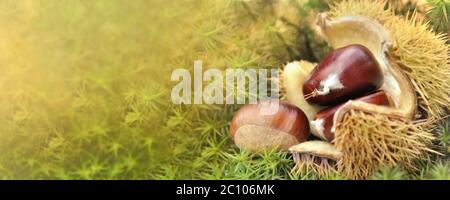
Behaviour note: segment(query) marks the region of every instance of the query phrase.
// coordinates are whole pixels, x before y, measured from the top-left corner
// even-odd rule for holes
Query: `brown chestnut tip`
[[[239,148],[255,152],[260,152],[266,149],[273,148],[279,148],[286,151],[291,146],[307,140],[309,133],[309,125],[308,120],[304,113],[297,107],[286,102],[270,100],[266,100],[256,103],[258,104],[248,104],[240,108],[235,114],[231,122],[230,131],[231,136],[235,143]]]

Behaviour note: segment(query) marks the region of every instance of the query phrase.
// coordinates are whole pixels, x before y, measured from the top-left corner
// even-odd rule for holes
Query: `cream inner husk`
[[[315,156],[327,158],[335,161],[339,160],[342,155],[342,153],[338,150],[331,144],[327,142],[315,140],[313,141],[309,141],[298,144],[289,148],[289,151],[296,153],[303,154],[310,154]]]
[[[284,86],[286,90],[286,97],[288,101],[298,107],[304,112],[308,119],[308,120],[312,120],[314,117],[323,107],[310,104],[305,100],[303,95],[302,86],[304,82],[314,68],[314,64],[304,61],[296,61],[287,64],[284,68],[282,76],[284,77]]]

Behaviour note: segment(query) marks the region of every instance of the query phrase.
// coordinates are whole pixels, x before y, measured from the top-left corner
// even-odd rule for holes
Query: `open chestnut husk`
[[[297,107],[286,102],[270,100],[266,100],[255,104],[248,104],[242,107],[235,113],[231,122],[230,129],[231,136],[235,143],[239,148],[253,152],[260,152],[269,148],[279,148],[285,150],[298,143],[306,141],[310,131],[308,120],[303,111]]]
[[[340,176],[350,179],[367,179],[381,166],[396,166],[401,165],[408,169],[416,169],[417,160],[426,160],[430,158],[429,153],[439,154],[431,148],[435,139],[431,130],[437,119],[445,115],[445,111],[450,105],[450,85],[447,79],[450,72],[449,60],[450,54],[450,47],[446,43],[448,39],[444,35],[435,33],[429,28],[426,21],[418,20],[414,14],[407,17],[395,15],[392,9],[386,5],[386,1],[376,1],[363,0],[359,1],[341,1],[331,6],[329,12],[319,14],[317,22],[317,31],[334,50],[354,44],[359,44],[367,47],[374,56],[381,69],[383,76],[383,82],[379,90],[383,90],[392,101],[390,106],[382,106],[359,101],[350,101],[344,104],[334,113],[333,122],[335,127],[334,138],[332,144],[342,155],[337,163],[337,170]],[[293,99],[288,96],[295,96],[289,88],[289,82],[284,81],[281,86],[285,88],[283,96],[289,101],[303,102],[307,99]],[[324,168],[317,165],[307,165],[309,170],[320,171]],[[317,115],[317,109],[311,109],[313,113],[305,113],[309,116]],[[421,111],[421,115],[417,115],[416,110]]]
[[[331,52],[317,65],[308,78],[303,84],[303,94],[305,95],[305,99],[310,103],[324,106],[337,104],[353,98],[359,97],[380,87],[383,83],[383,73],[376,59],[369,49],[359,44],[352,44],[336,49]]]
[[[323,110],[319,111],[311,122],[311,132],[315,135],[323,139],[331,142],[334,138],[334,131],[335,127],[333,121],[334,115],[337,110],[342,107],[346,103],[343,103],[338,105],[323,109]],[[392,105],[391,101],[384,91],[377,91],[377,92],[349,101],[359,101],[376,105],[383,106],[388,106]]]

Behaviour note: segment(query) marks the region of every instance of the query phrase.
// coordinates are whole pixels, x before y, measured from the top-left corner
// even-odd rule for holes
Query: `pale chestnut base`
[[[328,140],[327,139],[324,134],[324,119],[319,118],[319,119],[314,120],[310,121],[311,133],[316,136],[324,140]]]
[[[234,141],[237,146],[241,149],[248,150],[252,152],[260,152],[266,149],[273,148],[279,148],[284,150],[288,150],[292,146],[298,144],[299,142],[294,136],[288,133],[271,128],[255,125],[244,125],[237,130],[234,136]]]

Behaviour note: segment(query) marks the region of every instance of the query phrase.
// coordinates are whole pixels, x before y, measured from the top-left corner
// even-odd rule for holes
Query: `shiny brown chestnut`
[[[297,107],[286,102],[270,100],[267,100],[256,103],[258,104],[249,104],[244,106],[237,111],[233,117],[230,128],[231,137],[239,148],[255,152],[260,152],[268,148],[279,148],[285,150],[294,145],[307,140],[309,133],[309,122],[304,112]]]
[[[313,134],[319,137],[328,141],[332,141],[334,138],[334,130],[333,124],[334,126],[333,118],[336,111],[346,103],[342,103],[342,104],[332,107],[327,108],[320,111],[316,115],[311,123],[311,130]],[[354,99],[354,101],[360,101],[372,104],[379,105],[388,106],[392,105],[391,101],[384,91],[379,91],[374,93],[360,98]]]
[[[341,103],[350,99],[362,96],[381,87],[383,80],[383,73],[374,55],[364,46],[357,44],[353,44],[335,50],[328,54],[323,61],[318,64],[304,83],[303,86],[303,93],[307,102],[324,106],[334,105]]]

